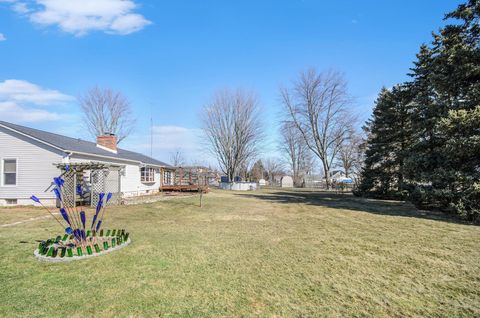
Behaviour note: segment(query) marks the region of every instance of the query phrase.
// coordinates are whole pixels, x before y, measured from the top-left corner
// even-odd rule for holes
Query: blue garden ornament
[[[63,179],[59,177],[55,177],[54,179],[54,183],[56,184],[58,188],[60,188],[64,185],[64,181]]]
[[[105,194],[103,193],[99,193],[99,199],[97,204],[96,209],[95,215],[94,215],[92,220],[91,229],[93,229],[98,218],[99,213],[101,210],[103,205],[103,201]]]
[[[40,242],[38,249],[34,252],[36,256],[42,259],[51,258],[71,258],[78,259],[84,256],[99,255],[113,247],[129,244],[129,233],[123,229],[111,229],[105,230],[102,228],[106,208],[113,195],[112,193],[99,193],[97,202],[91,222],[91,228],[87,231],[86,224],[90,222],[87,218],[86,212],[77,207],[75,200],[70,200],[72,191],[79,196],[83,196],[86,189],[82,187],[81,183],[72,186],[70,182],[66,182],[61,176],[53,178],[54,185],[53,190],[55,197],[60,203],[59,213],[52,212],[50,208],[46,207],[39,198],[33,195],[29,198],[36,204],[41,205],[55,220],[62,228],[63,236],[59,236],[55,239],[50,239]],[[82,173],[87,170],[103,169],[101,164],[95,163],[89,164],[84,163],[77,165],[76,163],[73,168],[68,164],[59,166],[64,169],[62,175],[66,180],[71,181],[75,174]]]
[[[85,229],[86,221],[86,216],[84,211],[81,211],[80,214],[80,218],[84,229]]]
[[[97,219],[97,214],[95,214],[92,219],[91,229],[93,229],[94,226]]]
[[[99,193],[99,200],[97,204],[96,210],[96,214],[98,214],[103,205],[103,201],[105,196],[105,193]]]
[[[70,225],[71,225],[69,217],[65,209],[64,208],[60,208],[60,212],[65,221]]]
[[[79,184],[77,184],[76,189],[77,194],[81,196],[83,195],[83,191],[81,185]]]
[[[29,198],[33,201],[40,204],[60,225],[63,229],[64,226],[60,221],[47,207],[43,205],[39,198],[37,198],[37,197],[33,195]]]
[[[96,229],[97,233],[100,229],[101,225],[103,221],[104,216],[107,203],[109,202],[112,197],[112,193],[110,192],[109,192],[106,197],[105,204],[101,206],[102,211],[100,219],[97,224]]]
[[[60,192],[58,188],[54,188],[53,190],[57,199],[61,201],[62,199]]]
[[[96,227],[96,231],[98,232],[101,226],[102,222],[102,220],[99,220]]]

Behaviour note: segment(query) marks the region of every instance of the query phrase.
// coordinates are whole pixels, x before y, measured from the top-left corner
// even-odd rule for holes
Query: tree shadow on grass
[[[381,215],[419,218],[468,225],[474,225],[455,216],[450,215],[437,211],[418,210],[413,204],[401,201],[371,199],[356,197],[350,193],[339,193],[327,191],[297,190],[283,191],[278,191],[258,193],[236,193],[237,196],[253,198],[278,203],[292,204],[299,203],[337,209],[342,209],[358,211]]]

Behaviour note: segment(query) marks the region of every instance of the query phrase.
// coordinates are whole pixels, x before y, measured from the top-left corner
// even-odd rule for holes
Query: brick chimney
[[[104,133],[103,135],[97,136],[97,147],[101,148],[105,150],[117,153],[117,139],[115,135],[116,134],[108,133]]]

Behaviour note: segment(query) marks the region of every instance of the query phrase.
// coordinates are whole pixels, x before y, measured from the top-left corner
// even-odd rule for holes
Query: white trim
[[[119,158],[101,155],[90,153],[81,152],[70,150],[66,150],[66,152],[70,152],[72,154],[76,154],[90,156],[102,158],[118,160],[119,161],[123,161],[132,162],[141,165],[141,164],[153,166],[161,168],[168,168],[168,166],[164,166],[160,165],[143,163],[142,161],[133,160],[129,159]]]
[[[103,150],[117,154],[117,150],[114,150],[104,146],[97,144],[96,143],[96,147],[97,147]]]
[[[4,187],[17,187],[18,185],[18,162],[19,162],[18,158],[8,157],[3,157],[0,159],[1,167],[1,173],[0,177],[1,181],[1,186]],[[15,174],[15,184],[13,185],[7,185],[5,184],[4,171],[4,161],[6,160],[15,160],[16,169]]]

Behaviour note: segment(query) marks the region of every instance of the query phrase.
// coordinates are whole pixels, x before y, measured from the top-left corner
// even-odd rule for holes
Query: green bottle
[[[47,257],[53,257],[54,252],[54,248],[53,246],[49,248],[47,255]]]

